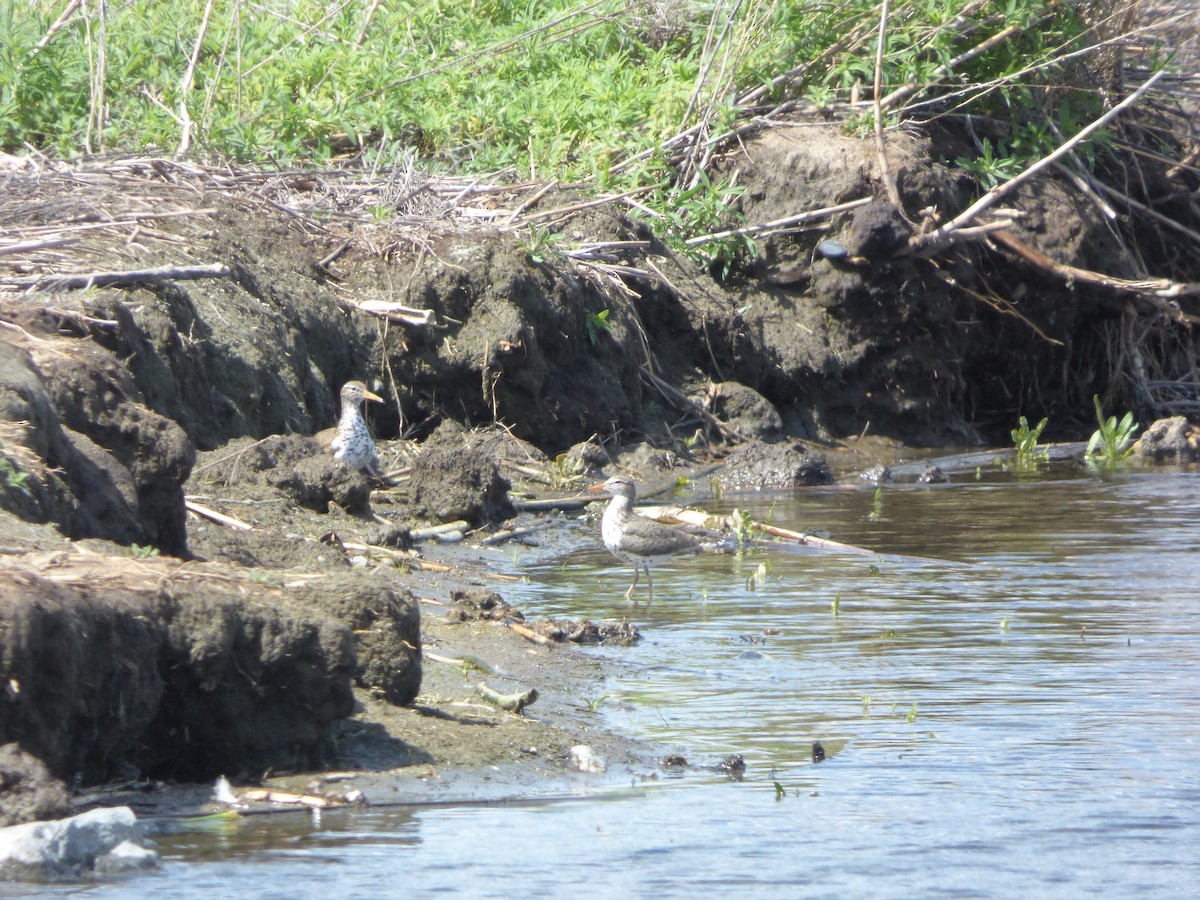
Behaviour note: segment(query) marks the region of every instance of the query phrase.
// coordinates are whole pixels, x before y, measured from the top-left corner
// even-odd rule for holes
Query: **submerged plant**
[[[1092,434],[1085,452],[1085,459],[1091,464],[1107,467],[1113,467],[1132,453],[1134,435],[1140,426],[1134,421],[1132,412],[1127,412],[1119,422],[1115,416],[1105,417],[1098,395],[1094,395],[1093,400],[1099,428]]]
[[[1031,429],[1025,416],[1021,416],[1018,421],[1018,427],[1011,431],[1012,438],[1016,449],[1016,464],[1018,468],[1033,467],[1038,461],[1049,458],[1048,450],[1044,449],[1038,453],[1038,441],[1042,432],[1047,424],[1048,419],[1044,417]]]

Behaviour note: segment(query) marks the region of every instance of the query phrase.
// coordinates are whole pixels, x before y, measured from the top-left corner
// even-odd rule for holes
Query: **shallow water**
[[[1200,874],[1200,470],[1132,470],[1102,481],[1066,466],[1024,481],[996,472],[950,486],[869,490],[826,489],[725,498],[721,504],[796,530],[815,530],[880,553],[869,557],[784,548],[683,561],[655,569],[655,605],[635,609],[621,598],[631,576],[599,549],[526,570],[530,580],[504,593],[531,615],[606,618],[627,614],[646,635],[638,648],[597,651],[618,661],[600,706],[610,723],[689,758],[687,771],[594,790],[587,796],[543,803],[327,813],[319,824],[298,816],[248,820],[232,836],[181,836],[161,845],[168,862],[162,873],[85,890],[89,896],[255,897],[504,896],[686,896],[724,891],[767,896],[1081,895],[1085,893],[1191,895]],[[747,762],[743,781],[732,780],[711,767],[735,752]],[[829,758],[814,765],[812,742],[821,741]]]

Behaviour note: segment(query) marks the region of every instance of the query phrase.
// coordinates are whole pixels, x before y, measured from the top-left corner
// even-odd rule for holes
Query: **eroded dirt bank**
[[[952,166],[954,136],[897,136],[891,160],[905,210],[932,210],[913,225],[883,200],[873,146],[810,123],[767,131],[721,163],[747,189],[739,202],[749,226],[863,199],[851,209],[759,235],[760,253],[719,278],[666,248],[617,201],[581,207],[581,196],[526,184],[478,189],[450,179],[418,186],[372,183],[354,168],[318,174],[236,173],[165,160],[109,160],[62,167],[7,161],[0,210],[6,243],[0,256],[0,422],[4,461],[0,479],[0,659],[7,690],[0,702],[0,744],[19,743],[59,779],[210,778],[329,768],[436,773],[450,766],[525,762],[531,771],[570,772],[570,746],[601,743],[613,759],[640,760],[636,749],[594,730],[594,716],[580,702],[595,663],[523,638],[481,614],[479,594],[504,588],[473,550],[535,498],[572,496],[594,475],[620,467],[644,481],[672,478],[672,465],[714,463],[744,440],[784,484],[831,478],[822,457],[867,433],[903,443],[964,443],[1007,432],[1019,414],[1077,422],[1096,392],[1146,409],[1145,421],[1170,407],[1159,388],[1177,361],[1196,358],[1188,294],[1174,301],[1063,277],[1061,269],[1135,277],[1127,235],[1054,180],[1034,181],[1011,197],[1016,245],[954,244],[932,255],[906,251],[911,234],[970,202],[972,184]],[[386,399],[370,412],[387,478],[376,483],[332,460],[316,433],[336,421],[338,387],[357,377]],[[484,706],[464,657],[498,660],[497,690],[539,689],[541,697],[525,719]],[[1172,278],[1195,282],[1194,263],[1166,231],[1138,250],[1141,263],[1169,260]],[[1188,171],[1153,173],[1161,209],[1197,187]],[[466,541],[443,546],[413,530],[459,521]],[[361,214],[364,204],[396,208],[390,221]],[[1034,247],[1052,266],[1010,248]],[[1177,216],[1197,226],[1183,201]]]

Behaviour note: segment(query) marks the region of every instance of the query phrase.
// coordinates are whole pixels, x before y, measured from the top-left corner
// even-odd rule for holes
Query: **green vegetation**
[[[30,490],[27,484],[28,473],[18,469],[14,462],[6,456],[0,456],[0,480],[6,489],[16,490],[29,495]]]
[[[1044,450],[1038,453],[1038,441],[1049,420],[1043,417],[1035,427],[1031,429],[1025,416],[1021,416],[1018,421],[1018,427],[1012,430],[1011,434],[1016,450],[1016,465],[1018,469],[1034,467],[1040,460],[1048,458],[1048,451]]]
[[[425,169],[588,184],[611,192],[641,189],[638,203],[678,248],[724,267],[755,248],[745,235],[687,243],[735,224],[739,185],[707,176],[711,142],[766,109],[789,101],[826,111],[873,83],[879,7],[876,0],[823,4],[768,0],[716,4],[707,0],[548,2],[411,0],[399,3],[291,1],[286,4],[146,0],[70,5],[64,0],[0,0],[0,152],[36,151],[67,156],[99,151],[170,152],[272,165],[323,164],[353,152],[378,171],[419,163]],[[980,156],[963,160],[987,184],[1016,170],[1091,118],[1102,103],[1076,52],[1099,42],[1071,3],[1025,0],[982,6],[965,0],[914,2],[892,4],[881,71],[889,124],[920,115],[969,112],[988,134],[976,142]],[[1078,150],[1087,159],[1097,142]]]
[[[598,312],[590,314],[587,319],[585,325],[587,336],[589,341],[593,346],[597,344],[601,335],[609,333],[612,327],[609,321],[610,310],[607,308]]]
[[[1099,428],[1091,436],[1085,452],[1085,459],[1091,464],[1103,467],[1113,467],[1131,454],[1133,450],[1133,438],[1140,425],[1133,420],[1133,412],[1127,412],[1119,422],[1115,416],[1105,417],[1098,395],[1094,395],[1093,400]]]

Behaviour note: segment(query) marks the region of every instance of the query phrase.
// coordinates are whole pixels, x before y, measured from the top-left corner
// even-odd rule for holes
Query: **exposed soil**
[[[451,773],[512,764],[510,784],[571,775],[570,746],[587,742],[618,766],[652,769],[647,752],[599,729],[585,698],[601,672],[592,657],[529,642],[459,595],[504,589],[475,548],[498,528],[536,527],[548,554],[580,540],[567,520],[517,510],[539,497],[569,497],[599,473],[619,467],[650,483],[728,456],[727,483],[742,487],[827,482],[837,469],[869,467],[879,448],[977,442],[1010,429],[1019,413],[1069,418],[1130,369],[1130,335],[1150,336],[1162,306],[1103,288],[1082,289],[987,245],[961,244],[933,257],[902,252],[920,210],[958,211],[970,201],[971,182],[945,161],[963,152],[954,135],[894,136],[890,163],[912,224],[880,199],[824,221],[761,238],[761,255],[720,277],[671,252],[613,202],[545,219],[566,245],[601,245],[572,255],[523,243],[525,231],[452,222],[453,203],[415,225],[338,216],[341,176],[234,176],[166,160],[112,160],[3,173],[0,225],[34,248],[0,255],[0,595],[0,744],[17,742],[60,780],[257,778],[287,770],[306,786],[314,769],[353,769],[383,791],[439,790]],[[741,208],[748,225],[881,193],[875,146],[810,123],[765,131],[720,163],[745,188]],[[1052,180],[1035,180],[1006,201],[1021,214],[1013,233],[1059,264],[1124,274],[1125,245],[1095,207]],[[388,403],[369,412],[387,477],[375,483],[331,459],[316,433],[335,423],[340,385],[361,378]],[[144,276],[89,290],[54,287],[52,273],[121,271],[188,264],[225,265],[210,278]],[[520,716],[490,707],[476,689],[480,680],[502,693],[536,687],[539,699]],[[407,320],[372,317],[358,302],[404,303]],[[487,676],[421,654],[483,659],[499,673]],[[1178,248],[1164,237],[1152,250],[1195,282]],[[1192,353],[1188,340],[1159,343],[1158,365]],[[1193,174],[1153,181],[1162,191],[1194,191]],[[487,199],[515,206],[534,190],[517,185]],[[581,639],[598,631],[578,623],[542,628]],[[548,191],[537,203],[547,211],[580,198]],[[447,525],[446,544],[420,529]]]

